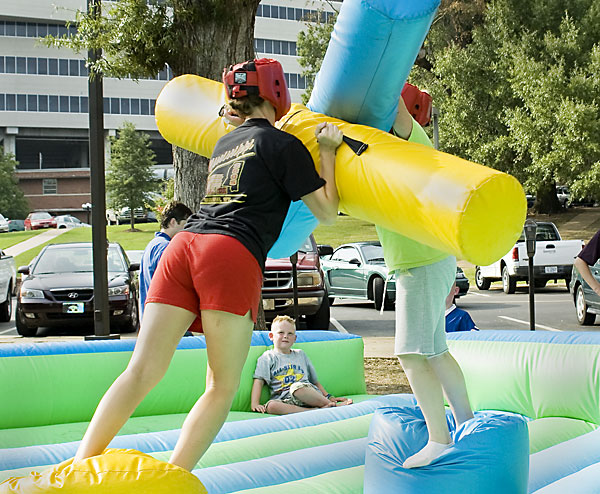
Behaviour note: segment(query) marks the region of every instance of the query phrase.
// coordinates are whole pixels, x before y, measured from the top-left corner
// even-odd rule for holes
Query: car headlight
[[[124,295],[128,295],[129,293],[129,286],[127,285],[122,285],[120,286],[112,287],[108,289],[108,296]]]
[[[318,286],[321,282],[321,277],[319,271],[308,271],[306,272],[299,272],[297,278],[299,287],[314,286]]]
[[[30,289],[23,286],[20,291],[22,299],[23,298],[45,298],[42,290],[34,289]]]

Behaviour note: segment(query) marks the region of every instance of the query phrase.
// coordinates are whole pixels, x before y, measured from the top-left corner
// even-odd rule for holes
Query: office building
[[[86,215],[81,205],[91,201],[88,135],[88,79],[84,56],[64,48],[49,48],[39,42],[39,38],[48,35],[58,36],[75,31],[76,25],[66,25],[75,18],[75,12],[86,8],[86,0],[3,0],[0,6],[0,144],[6,152],[14,154],[19,163],[17,173],[19,181],[32,210],[46,210],[56,214],[72,213],[84,219]],[[156,171],[165,177],[171,175],[172,165],[171,147],[158,133],[153,115],[155,100],[162,87],[173,75],[167,66],[155,78],[140,80],[104,78],[104,118],[106,159],[110,157],[110,138],[126,120],[149,135],[158,165]],[[296,41],[306,16],[321,9],[331,13],[332,9],[328,2],[300,0],[264,0],[257,10],[254,42],[257,55],[278,59],[283,65],[293,101],[299,101],[306,84],[297,58]],[[105,2],[106,9],[112,2]]]

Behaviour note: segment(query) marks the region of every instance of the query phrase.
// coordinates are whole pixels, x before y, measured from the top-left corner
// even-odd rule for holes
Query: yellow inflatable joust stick
[[[294,104],[288,113],[276,124],[279,128],[298,137],[308,149],[318,167],[318,146],[314,134],[314,127],[323,120],[335,123],[347,137],[366,143],[369,147],[359,156],[344,143],[338,150],[336,160],[336,179],[340,200],[340,209],[347,214],[379,225],[478,265],[489,265],[504,255],[519,237],[526,214],[526,199],[521,185],[514,177],[498,171],[419,144],[410,143],[379,130],[346,122],[310,111],[301,105]],[[210,158],[217,140],[232,129],[217,113],[227,100],[224,85],[195,75],[184,75],[171,80],[163,89],[157,100],[155,113],[158,129],[168,142]]]

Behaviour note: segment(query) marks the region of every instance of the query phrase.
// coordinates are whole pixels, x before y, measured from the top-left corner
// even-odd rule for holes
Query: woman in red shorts
[[[224,115],[230,122],[241,125],[218,141],[210,161],[206,195],[198,212],[190,217],[184,230],[174,237],[162,257],[149,289],[140,333],[129,366],[116,380],[102,399],[75,456],[76,461],[102,453],[147,394],[164,376],[180,339],[189,328],[204,331],[208,361],[206,390],[187,416],[170,462],[191,471],[210,445],[226,419],[239,384],[240,376],[248,352],[261,294],[262,274],[267,253],[278,237],[291,201],[302,199],[321,222],[330,224],[335,221],[339,199],[335,183],[335,153],[342,140],[341,131],[333,124],[321,124],[314,130],[320,146],[321,177],[316,171],[311,156],[300,140],[272,126],[290,109],[290,98],[281,65],[274,60],[259,59],[232,66],[224,71],[223,80],[228,91],[231,109]]]

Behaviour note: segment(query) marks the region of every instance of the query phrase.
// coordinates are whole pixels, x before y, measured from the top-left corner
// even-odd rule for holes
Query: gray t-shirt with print
[[[265,381],[271,390],[271,399],[285,399],[290,397],[290,386],[296,382],[307,382],[314,383],[318,382],[316,371],[310,360],[303,350],[299,349],[292,349],[289,354],[280,353],[274,350],[269,350],[265,352],[258,358],[256,368],[253,377]]]

